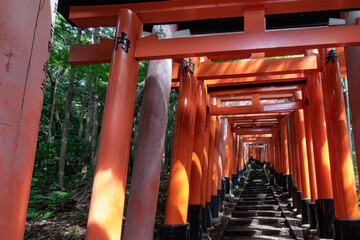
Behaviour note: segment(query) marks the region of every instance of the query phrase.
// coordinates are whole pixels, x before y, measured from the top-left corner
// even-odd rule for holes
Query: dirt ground
[[[25,235],[24,239],[29,240],[40,240],[44,239],[49,240],[60,240],[64,239],[79,240],[85,239],[86,228],[91,196],[91,187],[82,189],[80,194],[77,194],[72,200],[67,202],[65,206],[57,209],[53,209],[54,213],[50,218],[43,220],[31,219],[27,219],[25,230]],[[158,231],[159,227],[164,221],[165,210],[167,194],[168,178],[168,174],[162,172],[157,208],[157,213],[155,223],[154,237],[158,237]],[[125,215],[130,186],[128,184],[126,194],[124,214]]]

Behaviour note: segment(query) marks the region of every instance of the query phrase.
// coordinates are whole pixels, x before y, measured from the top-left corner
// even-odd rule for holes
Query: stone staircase
[[[230,219],[229,225],[227,227],[223,238],[224,240],[257,239],[296,239],[291,234],[285,218],[270,186],[261,163],[253,162],[251,165],[251,169],[249,175],[239,199]]]

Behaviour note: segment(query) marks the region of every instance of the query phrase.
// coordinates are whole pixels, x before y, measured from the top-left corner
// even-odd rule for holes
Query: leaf
[[[71,231],[66,235],[66,239],[69,239],[73,237],[75,233],[76,229],[76,227],[77,226],[73,227]]]

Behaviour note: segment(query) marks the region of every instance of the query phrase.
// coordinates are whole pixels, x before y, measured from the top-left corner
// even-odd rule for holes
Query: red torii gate
[[[127,162],[129,150],[128,145],[131,133],[131,120],[137,72],[137,60],[144,60],[208,56],[210,60],[220,55],[230,58],[247,58],[253,53],[264,53],[263,56],[287,55],[291,52],[297,54],[308,49],[334,47],[348,47],[360,45],[359,19],[356,25],[324,28],[297,30],[265,31],[264,18],[266,14],[360,8],[358,1],[345,0],[340,2],[318,1],[284,1],[280,2],[266,1],[258,1],[259,7],[249,7],[249,2],[227,1],[220,4],[215,1],[209,0],[203,3],[195,3],[188,1],[174,1],[159,3],[126,4],[111,6],[81,7],[72,7],[70,18],[78,27],[117,26],[115,50],[113,50],[113,41],[103,41],[97,46],[75,46],[71,49],[69,61],[74,64],[85,64],[105,62],[112,62],[99,150],[99,154],[88,226],[87,238],[116,239],[120,238],[126,176]],[[321,103],[318,113],[310,107],[310,114],[320,128],[312,128],[314,145],[318,144],[320,150],[318,161],[315,159],[315,171],[325,178],[323,184],[325,194],[321,195],[318,187],[319,200],[332,198],[332,185],[334,194],[336,219],[335,224],[335,235],[340,238],[344,234],[343,223],[357,223],[359,217],[353,179],[351,175],[352,164],[349,155],[349,147],[341,88],[339,67],[336,61],[327,61],[325,52],[320,51],[321,67],[305,76],[308,85],[317,86],[315,89],[308,87],[310,101]],[[4,135],[11,145],[0,145],[0,150],[6,152],[0,160],[1,174],[0,185],[6,190],[1,192],[0,199],[4,210],[0,211],[0,220],[8,219],[7,223],[0,225],[0,231],[5,233],[4,237],[11,239],[21,237],[24,226],[34,150],[41,105],[41,88],[34,90],[26,85],[16,84],[24,91],[23,98],[12,98],[12,105],[22,107],[22,113],[17,119],[18,126],[12,131],[13,120],[9,116],[16,111],[10,108],[5,108],[6,116],[0,131],[7,131]],[[245,16],[245,33],[171,39],[157,39],[155,35],[141,38],[142,27],[144,23],[157,23],[214,18]],[[307,169],[305,136],[303,107],[305,103],[299,104],[299,100],[279,108],[272,106],[271,114],[285,110],[294,111],[291,115],[291,132],[303,137],[290,142],[299,152],[293,155],[293,174],[302,179],[297,181],[307,199],[310,194]],[[179,111],[178,119],[183,114],[195,115],[195,104],[194,77],[191,71],[187,70],[180,78]],[[165,224],[186,226],[188,183],[181,187],[180,195],[173,196],[177,211],[173,209],[167,210]],[[222,71],[217,75],[203,75],[216,84],[224,78],[246,78],[250,81],[259,79],[256,72],[236,73],[232,75]],[[42,35],[47,30],[38,30],[32,34],[40,39],[32,40],[36,47],[23,53],[28,57],[32,56],[30,63],[34,64],[40,48],[37,44],[48,46],[49,38]],[[182,142],[191,133],[194,126],[186,118],[184,124],[177,123],[178,139]],[[42,20],[49,24],[56,1],[46,1],[46,13],[40,14],[40,18],[32,21],[34,26]],[[210,116],[212,137],[210,143],[219,143],[219,133],[220,117]],[[301,71],[288,66],[290,72],[275,69],[276,77],[259,76],[263,81],[280,79],[279,74],[295,73],[298,78],[303,76]],[[323,149],[324,141],[329,143],[330,160],[333,184],[329,180],[329,168],[319,166],[329,160]],[[189,176],[188,169],[172,164],[172,176]],[[241,114],[249,114],[249,109],[237,109],[228,110],[228,117],[241,117]],[[25,179],[13,179],[19,172],[12,170],[18,166],[28,166],[20,173]],[[15,33],[5,23],[9,21],[1,19],[0,30]],[[35,97],[37,103],[33,110],[29,106],[29,94]],[[0,101],[1,105],[7,105],[9,93],[4,93]],[[257,130],[257,134],[278,131],[270,128],[265,131]],[[23,119],[27,112],[34,116],[33,120]],[[265,107],[257,107],[253,112],[265,112]],[[5,9],[12,14],[11,6],[5,1]],[[191,140],[183,150],[192,151]],[[328,107],[324,107],[323,100],[326,106],[336,107],[335,115]],[[48,54],[40,52],[41,61]],[[22,9],[25,13],[31,6],[26,5]],[[41,69],[28,76],[39,75]],[[320,126],[324,124],[326,118],[327,129]],[[25,151],[17,145],[22,142]],[[173,183],[169,186],[179,187],[178,183]],[[289,79],[296,79],[295,75],[288,76]],[[326,84],[321,84],[322,78],[326,79]],[[34,130],[26,134],[24,129]],[[277,172],[284,167],[276,166]],[[224,64],[232,67],[239,64]],[[190,124],[188,128],[184,127],[185,122]],[[281,143],[277,136],[276,145]],[[254,114],[253,119],[262,116]],[[185,204],[178,201],[185,198]],[[350,228],[354,233],[359,229]],[[306,59],[316,59],[306,55]],[[21,73],[29,71],[21,68]],[[233,79],[223,79],[231,83]],[[6,75],[5,82],[10,84]],[[323,90],[324,94],[317,95]]]

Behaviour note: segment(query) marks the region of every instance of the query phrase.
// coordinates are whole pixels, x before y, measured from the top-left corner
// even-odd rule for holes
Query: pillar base
[[[311,203],[311,199],[302,199],[301,202],[301,208],[302,220],[302,224],[309,224],[310,220],[309,217],[310,219],[310,211],[309,204]]]
[[[270,169],[270,162],[266,162],[266,168],[269,169]]]
[[[335,217],[334,203],[334,199],[332,198],[328,198],[324,199],[319,199],[315,200],[316,206],[317,224],[318,236],[321,238],[325,238],[332,239],[334,236],[332,225],[333,220]]]
[[[234,186],[232,181],[230,181],[229,184],[229,194],[232,195],[233,194],[233,190]]]
[[[223,210],[223,201],[225,198],[224,190],[222,189],[218,189],[217,191],[219,199],[219,212],[222,212]]]
[[[203,224],[202,226],[203,220],[203,206],[200,204],[189,204],[188,207],[188,221],[190,224],[190,239],[193,240],[201,240],[202,236],[202,230]]]
[[[293,208],[296,208],[297,206],[297,185],[293,185],[291,189],[292,205]]]
[[[275,179],[274,175],[270,175],[269,179],[270,177],[269,182],[269,184],[273,186],[275,185]]]
[[[218,195],[212,195],[211,198],[211,210],[212,218],[218,218],[219,216],[219,205],[220,205],[219,203],[220,199]]]
[[[297,191],[296,196],[296,204],[297,212],[295,213],[300,214],[302,213],[302,191]]]
[[[238,179],[243,176],[243,170],[238,170]]]
[[[279,173],[278,176],[278,184],[277,185],[281,187],[283,186],[283,173]]]
[[[230,194],[230,178],[228,177],[224,177],[224,183],[225,181],[224,188],[225,194]]]
[[[289,193],[291,196],[291,191],[294,185],[293,184],[293,177],[291,174],[289,175],[288,184]]]
[[[211,202],[206,202],[205,205],[203,212],[203,232],[206,232],[206,229],[212,226],[212,217],[211,206]]]
[[[282,175],[282,182],[283,192],[289,192],[289,175]]]
[[[184,225],[161,225],[159,230],[160,236],[160,240],[190,240],[190,225],[191,224],[187,223]]]
[[[360,239],[360,218],[356,219],[336,219],[336,218],[333,220],[334,224],[334,240],[345,240]]]
[[[238,174],[232,174],[232,179],[233,187],[236,187],[238,184]]]
[[[316,214],[316,204],[312,202],[309,205],[310,216],[309,221],[310,225],[310,229],[317,229]]]
[[[241,177],[239,181],[239,185],[240,187],[244,187],[245,183],[245,177]]]

